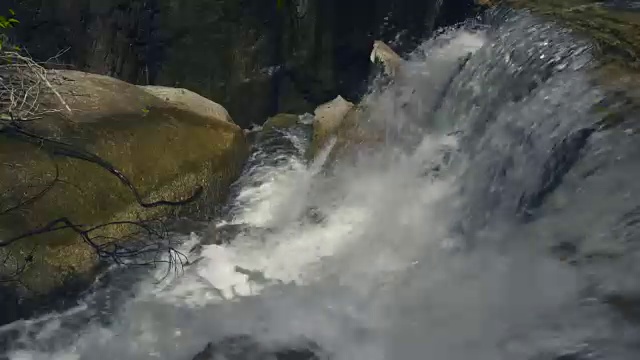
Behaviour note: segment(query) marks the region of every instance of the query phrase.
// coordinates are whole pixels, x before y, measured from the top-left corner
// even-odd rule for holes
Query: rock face
[[[21,23],[16,29],[16,40],[37,59],[46,60],[58,54],[52,61],[75,69],[113,76],[135,84],[183,87],[221,103],[243,128],[252,123],[262,123],[268,116],[278,113],[303,113],[339,94],[351,99],[356,98],[364,88],[370,65],[366,59],[374,40],[393,41],[399,35],[404,50],[409,49],[437,25],[448,25],[465,18],[473,7],[472,0],[458,0],[443,2],[432,0],[282,0],[247,1],[229,0],[20,0],[4,0],[0,5],[0,14],[6,14],[7,8],[14,8]],[[247,106],[246,98],[252,98],[251,106]]]
[[[0,132],[0,182],[3,186],[0,198],[2,210],[15,206],[17,210],[0,213],[0,239],[7,240],[42,227],[56,219],[63,218],[86,229],[109,222],[162,218],[174,214],[203,218],[214,213],[217,205],[224,201],[230,184],[238,177],[249,150],[241,128],[232,122],[222,107],[203,98],[177,90],[181,97],[155,97],[146,89],[109,77],[72,71],[57,71],[51,75],[52,81],[72,111],[68,112],[63,107],[25,126],[28,131],[54,139],[56,143],[26,141],[21,134]],[[17,241],[10,246],[0,248],[0,256],[8,260],[0,264],[0,276],[9,276],[16,268],[25,267],[18,277],[20,285],[12,296],[0,288],[0,300],[5,316],[19,316],[17,304],[9,303],[37,298],[91,273],[97,263],[96,252],[76,232],[65,228]],[[143,202],[149,203],[161,200],[178,201],[191,197],[201,189],[200,198],[187,206],[141,206],[130,189],[118,177],[95,164],[65,155],[75,149],[86,150],[99,156],[115,167],[138,191]],[[96,229],[92,236],[99,245],[141,229],[122,224]],[[217,109],[207,113],[203,109]]]

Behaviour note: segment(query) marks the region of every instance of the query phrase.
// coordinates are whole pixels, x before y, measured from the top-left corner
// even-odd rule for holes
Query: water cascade
[[[603,114],[592,110],[607,95],[590,80],[591,48],[568,31],[523,13],[509,11],[489,13],[485,18],[441,31],[409,54],[394,81],[374,80],[363,102],[371,108],[363,128],[384,136],[384,142],[360,147],[329,165],[332,142],[311,162],[305,158],[311,132],[308,122],[283,130],[260,133],[225,217],[217,220],[218,239],[213,243],[203,231],[175,235],[191,262],[182,272],[163,278],[165,268],[127,276],[114,274],[110,287],[98,289],[74,309],[0,327],[6,358],[14,360],[41,359],[331,359],[527,360],[637,359],[638,308],[629,297],[640,292],[637,238],[640,200],[633,194],[640,189],[636,123],[602,130]]]

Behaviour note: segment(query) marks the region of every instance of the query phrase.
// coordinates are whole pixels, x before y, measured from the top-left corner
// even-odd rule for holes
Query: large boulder
[[[36,134],[58,142],[40,141],[18,132],[0,132],[0,239],[5,241],[42,228],[54,220],[64,218],[87,229],[110,222],[164,218],[170,215],[188,215],[195,218],[204,218],[214,214],[217,205],[225,201],[230,184],[238,177],[249,150],[242,130],[229,119],[225,111],[202,97],[189,96],[180,100],[157,97],[145,89],[109,77],[73,71],[57,71],[51,74],[52,83],[66,104],[60,105],[57,95],[42,99],[42,103],[50,109],[39,119],[25,124],[23,129],[30,134]],[[5,316],[13,317],[10,302],[37,298],[84,277],[89,279],[98,262],[95,250],[73,230],[63,227],[57,231],[48,231],[24,238],[0,249],[0,277],[10,278],[18,268],[13,296],[0,288],[0,300]],[[141,229],[125,224],[96,229],[91,235],[97,244],[125,237]],[[187,199],[202,190],[196,201],[184,206],[141,206],[130,188],[119,177],[121,173],[137,189],[144,204],[163,200],[176,202]],[[111,173],[94,163],[73,157],[74,151],[94,153],[117,169],[119,173]],[[214,108],[221,111],[201,111]]]

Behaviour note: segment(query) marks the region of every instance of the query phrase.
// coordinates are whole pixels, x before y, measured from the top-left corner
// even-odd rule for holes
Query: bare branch
[[[23,119],[28,121],[43,114],[39,110],[42,99],[40,98],[43,93],[49,93],[54,95],[65,110],[71,113],[72,111],[64,99],[51,83],[47,77],[47,70],[43,67],[28,57],[13,51],[2,51],[0,54],[0,114],[6,115],[11,119]],[[0,120],[8,120],[0,118]]]
[[[55,168],[55,176],[33,195],[14,201],[10,204],[0,204],[0,217],[20,210],[40,200],[59,183],[67,183],[60,176],[60,170],[55,157],[71,158],[91,163],[105,170],[115,177],[130,190],[139,206],[146,208],[153,208],[163,206],[182,206],[194,201],[204,192],[202,187],[195,188],[193,194],[185,199],[173,201],[163,200],[148,202],[143,199],[138,190],[128,178],[110,162],[95,154],[78,146],[48,137],[32,129],[30,124],[43,118],[47,115],[63,111],[72,112],[71,108],[49,80],[47,70],[29,57],[13,51],[0,51],[0,135],[20,142],[34,145],[50,156]],[[178,272],[187,261],[187,257],[172,246],[166,232],[163,222],[156,220],[136,220],[116,221],[98,225],[89,225],[79,224],[66,217],[60,217],[40,226],[8,239],[0,240],[1,255],[0,264],[4,270],[0,274],[0,283],[11,282],[20,283],[20,275],[27,270],[34,259],[37,244],[33,244],[31,252],[18,254],[11,245],[27,239],[63,231],[71,231],[81,238],[83,242],[92,248],[100,259],[112,261],[118,264],[132,266],[149,266],[163,263],[167,265],[166,277],[173,271]],[[124,227],[126,234],[118,237],[106,236],[109,227]],[[59,102],[63,110],[56,109],[43,101],[52,97]],[[7,183],[2,191],[6,194],[17,193],[15,189]],[[66,49],[47,61],[51,61],[63,55]],[[119,228],[118,233],[124,230]]]
[[[129,188],[134,195],[139,205],[145,208],[150,208],[162,206],[176,206],[185,205],[194,201],[202,194],[204,188],[200,187],[196,188],[194,194],[184,200],[170,201],[161,200],[159,201],[148,203],[143,200],[139,192],[128,178],[119,170],[107,161],[95,154],[66,143],[46,138],[22,129],[14,123],[13,126],[7,126],[0,129],[0,134],[4,134],[15,139],[38,146],[52,155],[78,159],[98,165],[118,178],[123,184]]]

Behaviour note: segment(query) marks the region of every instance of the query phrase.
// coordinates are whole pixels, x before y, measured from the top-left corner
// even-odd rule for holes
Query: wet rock
[[[234,239],[240,235],[260,235],[255,233],[261,233],[269,229],[260,229],[244,224],[231,224],[217,225],[213,222],[208,223],[186,222],[194,225],[190,230],[200,237],[201,241],[192,247],[189,252],[192,254],[197,254],[201,252],[204,246],[211,245],[222,245],[231,243]]]
[[[203,229],[201,237],[202,239],[200,245],[211,245],[215,244],[218,245],[222,244],[219,234],[219,230],[215,223],[211,222]]]
[[[193,360],[215,360],[219,359],[232,360],[319,360],[321,352],[318,346],[312,342],[306,341],[302,341],[298,344],[290,345],[286,345],[275,347],[265,346],[257,342],[251,337],[247,335],[238,335],[225,338],[221,341],[208,344],[205,349],[193,357]]]
[[[551,253],[557,258],[563,261],[570,260],[578,254],[578,249],[577,245],[571,242],[566,241],[555,245],[551,247]]]
[[[311,223],[316,224],[320,224],[325,222],[326,220],[326,215],[320,211],[317,207],[310,207],[305,212],[304,211],[303,218],[310,221]]]
[[[376,40],[374,43],[372,51],[370,55],[370,61],[373,63],[381,63],[384,69],[384,73],[392,78],[396,76],[401,66],[404,61],[397,53],[386,44],[382,41]]]
[[[278,129],[284,129],[292,127],[298,124],[299,116],[294,114],[278,114],[272,117],[271,117],[264,123],[262,127],[262,131],[266,131]]]
[[[640,324],[640,293],[633,293],[631,294],[612,294],[605,296],[604,301],[607,305],[624,319],[628,321]]]
[[[551,353],[545,353],[537,355],[529,360],[591,360],[600,359],[600,357],[596,357],[596,355],[593,350],[586,346],[582,345],[577,347],[577,349]]]
[[[251,129],[243,129],[243,131],[248,142],[253,145],[256,141],[257,137],[260,132],[260,128],[255,129],[255,128]]]
[[[170,232],[187,235],[193,232],[197,234],[202,233],[210,223],[206,221],[202,221],[185,217],[180,217],[182,218],[172,219],[168,225],[167,223],[167,231]]]
[[[216,244],[227,244],[233,241],[237,237],[242,234],[246,235],[255,231],[259,230],[249,225],[243,224],[227,224],[219,226],[216,230]]]
[[[531,214],[533,210],[541,205],[549,194],[551,194],[561,183],[564,177],[580,158],[583,148],[586,146],[589,139],[596,129],[592,128],[585,128],[576,131],[570,134],[552,148],[549,156],[544,165],[535,190],[527,194],[523,194],[519,201],[518,208],[518,213],[522,215],[526,218]]]

